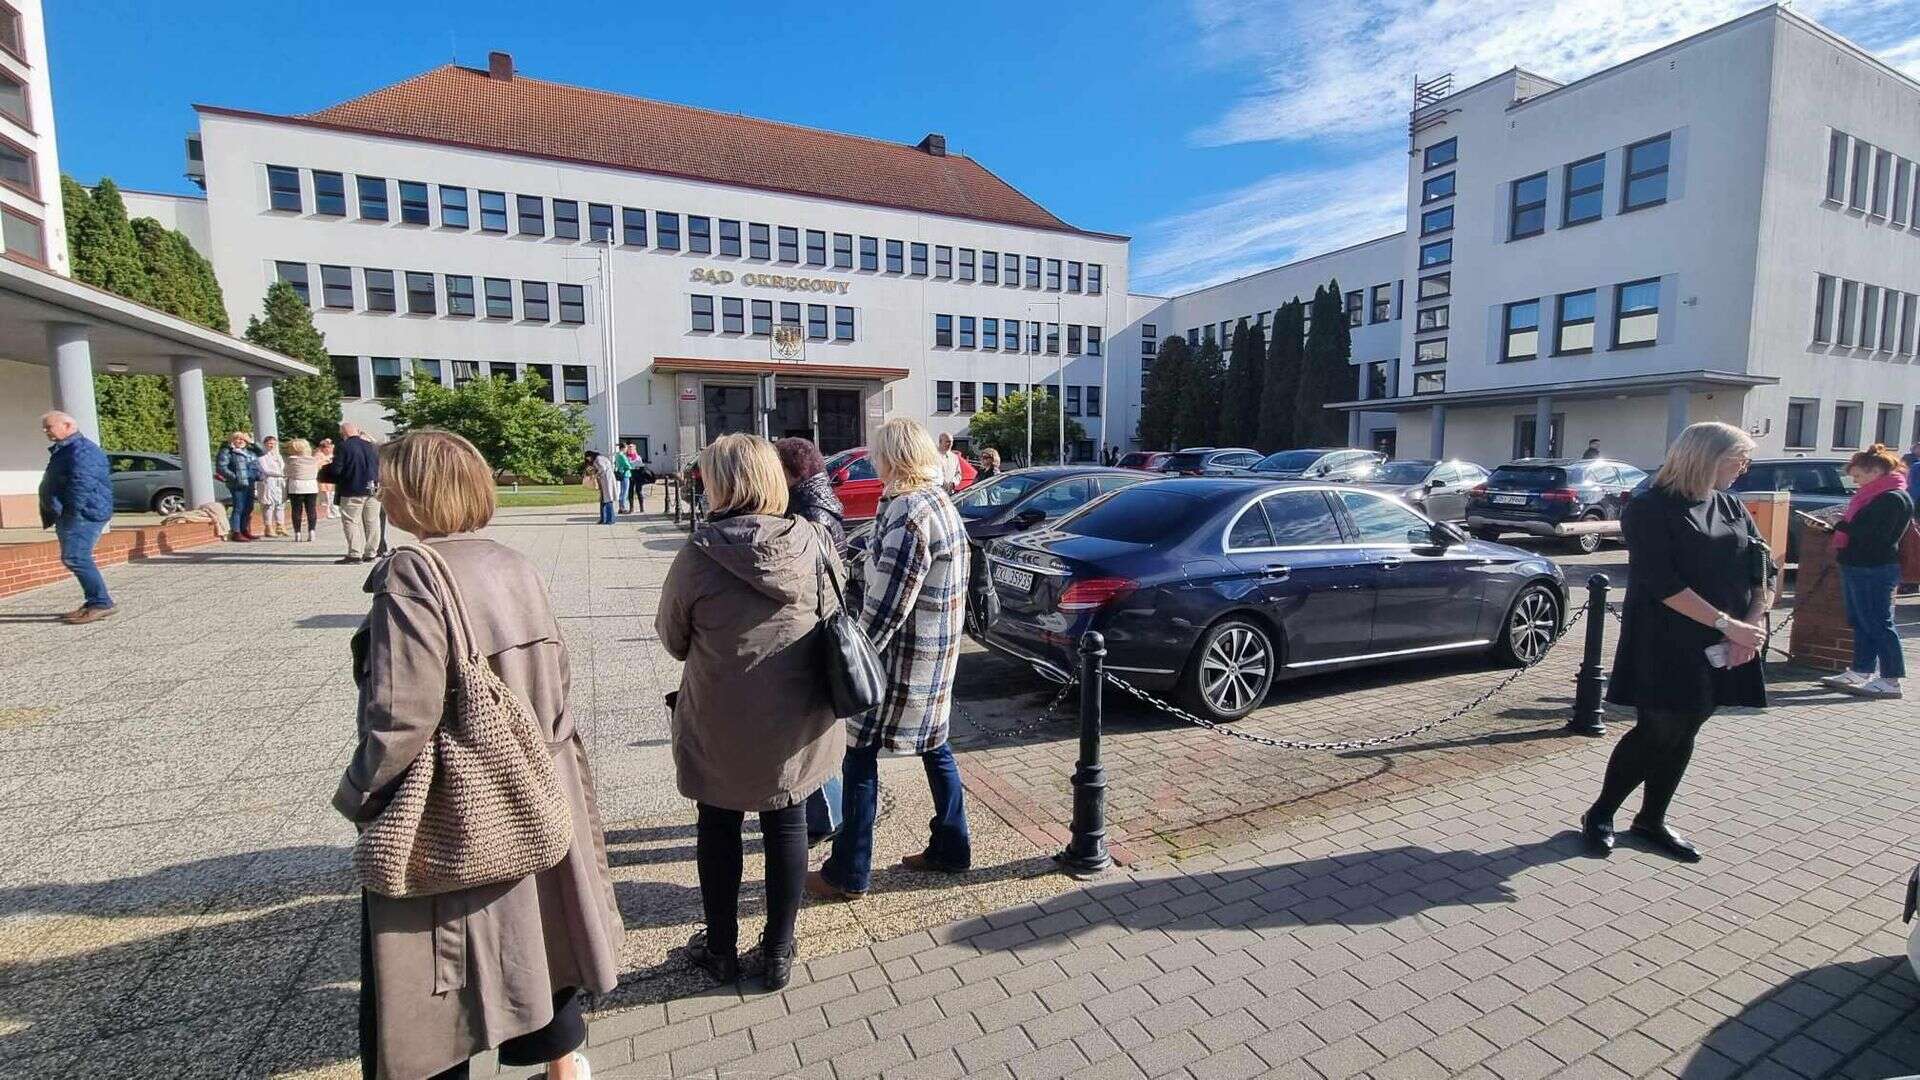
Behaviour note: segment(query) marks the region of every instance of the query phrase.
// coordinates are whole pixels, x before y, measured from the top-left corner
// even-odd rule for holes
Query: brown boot
[[[83,607],[62,617],[62,621],[72,625],[79,625],[101,620],[110,616],[116,609],[112,607],[84,606]]]
[[[815,900],[834,902],[858,900],[865,896],[865,892],[855,892],[841,888],[828,881],[820,871],[813,871],[808,873],[804,883],[805,892]]]

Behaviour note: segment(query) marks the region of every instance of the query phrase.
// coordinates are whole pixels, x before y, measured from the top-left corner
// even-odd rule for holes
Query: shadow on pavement
[[[1802,972],[1747,1004],[1708,1033],[1680,1073],[1682,1080],[1711,1080],[1734,1075],[1843,1075],[1851,1077],[1890,1077],[1920,1073],[1920,990],[1903,956],[1831,964]]]

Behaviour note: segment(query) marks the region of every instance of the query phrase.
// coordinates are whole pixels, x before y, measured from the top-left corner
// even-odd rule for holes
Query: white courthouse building
[[[680,462],[720,433],[756,430],[813,437],[827,452],[862,444],[883,417],[909,415],[961,436],[975,411],[1026,385],[1063,386],[1066,411],[1087,429],[1083,457],[1099,442],[1127,446],[1137,420],[1139,343],[1128,335],[1127,238],[1073,228],[934,134],[914,145],[850,136],[542,81],[517,73],[510,56],[494,53],[486,70],[449,65],[306,116],[284,116],[202,105],[188,160],[205,199],[129,194],[129,212],[154,214],[194,237],[214,264],[237,326],[256,310],[270,282],[288,280],[308,298],[327,341],[349,417],[381,429],[386,399],[415,377],[453,385],[475,377],[541,375],[557,401],[585,404],[602,444],[609,433],[644,444],[655,463]]]

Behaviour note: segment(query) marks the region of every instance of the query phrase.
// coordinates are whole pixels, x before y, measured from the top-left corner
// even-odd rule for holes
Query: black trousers
[[[578,988],[569,987],[553,994],[553,1019],[545,1026],[527,1034],[504,1040],[498,1048],[499,1063],[505,1066],[528,1066],[544,1064],[561,1058],[585,1044],[587,1032]],[[374,1080],[378,1076],[376,1003],[377,998],[367,908],[363,894],[362,908],[361,985],[359,1003],[359,1024],[363,1080]],[[462,1062],[433,1076],[428,1080],[469,1080],[469,1063]]]
[[[291,510],[292,528],[297,532],[302,529],[302,521],[304,516],[306,531],[312,531],[317,523],[316,509],[317,493],[289,493],[288,498]]]
[[[1698,730],[1713,713],[1639,707],[1637,723],[1619,741],[1608,762],[1602,789],[1591,811],[1596,819],[1609,820],[1636,786],[1645,785],[1641,809],[1634,822],[1651,826],[1663,823],[1689,762]]]
[[[743,874],[742,812],[698,803],[696,853],[709,947],[722,955],[738,950],[738,900]],[[807,867],[805,801],[781,809],[759,813],[766,866],[767,926],[765,936],[770,953],[780,951],[793,942],[795,922],[801,899]]]

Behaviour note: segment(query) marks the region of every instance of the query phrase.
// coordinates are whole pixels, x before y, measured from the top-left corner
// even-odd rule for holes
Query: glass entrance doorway
[[[775,387],[775,414],[770,418],[769,433],[774,439],[794,437],[814,440],[814,432],[811,416],[809,390],[805,388]]]
[[[861,395],[858,390],[820,388],[815,391],[817,399],[818,432],[816,441],[822,453],[828,455],[860,445],[863,439],[861,409]]]
[[[735,433],[758,433],[753,414],[754,388],[747,386],[709,385],[704,386],[704,420],[706,441],[710,442],[723,435]]]

